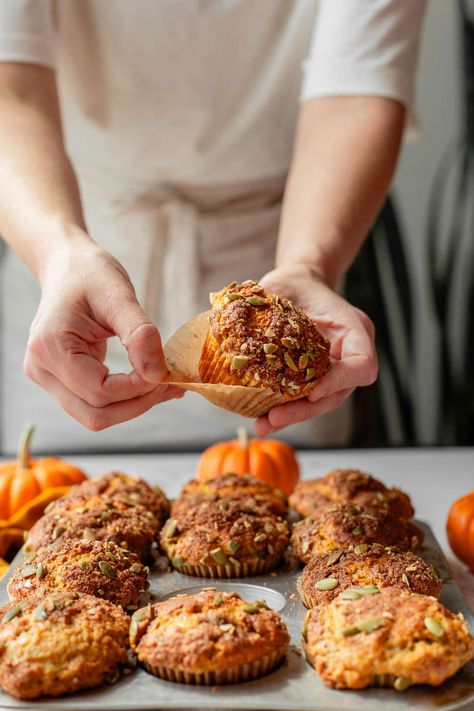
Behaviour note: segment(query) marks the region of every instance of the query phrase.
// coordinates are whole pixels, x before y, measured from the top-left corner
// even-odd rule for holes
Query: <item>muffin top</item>
[[[270,388],[292,398],[304,396],[311,390],[330,366],[329,343],[319,332],[311,318],[285,297],[267,293],[257,282],[248,280],[242,284],[232,283],[218,292],[211,294],[210,331],[220,352],[230,359],[230,373],[234,376],[235,384],[254,385]],[[206,382],[205,373],[200,366],[201,378]]]
[[[287,500],[285,494],[271,485],[250,475],[240,475],[228,473],[207,480],[203,482],[195,479],[188,482],[182,489],[178,502],[188,499],[194,502],[200,498],[205,498],[212,500],[235,498],[246,502],[246,505],[252,507],[252,499],[259,507],[263,507],[279,516],[285,517],[288,513]],[[171,515],[174,515],[176,501],[171,507]]]
[[[142,590],[146,589],[148,569],[141,564],[137,555],[110,542],[100,541],[66,540],[53,549],[30,555],[24,563],[14,571],[7,588],[11,599],[18,599],[57,591],[85,593],[108,600],[116,605],[136,607]]]
[[[119,472],[110,472],[101,476],[89,479],[74,487],[64,496],[54,502],[48,510],[58,510],[68,505],[70,501],[84,501],[99,494],[106,501],[118,501],[131,506],[138,504],[151,511],[160,522],[168,516],[169,503],[166,497],[159,487],[151,487],[148,483],[136,476],[129,475]]]
[[[305,565],[313,556],[319,556],[339,548],[347,548],[364,544],[378,543],[384,546],[396,546],[402,550],[418,549],[423,541],[423,533],[414,524],[398,519],[386,506],[357,506],[350,504],[335,504],[320,510],[314,517],[307,518],[294,524],[291,539],[291,544],[296,558]]]
[[[137,554],[146,559],[152,542],[158,537],[159,523],[153,514],[140,505],[126,504],[122,501],[106,501],[100,496],[94,496],[86,500],[71,500],[57,512],[54,508],[40,518],[30,530],[27,541],[27,548],[35,552],[67,539],[80,540],[101,540],[110,541]]]
[[[363,688],[373,684],[381,677],[388,675],[385,680],[392,682],[399,691],[413,684],[428,684],[437,685],[453,674],[472,657],[474,649],[473,640],[464,619],[448,610],[435,598],[393,588],[384,588],[379,594],[362,597],[356,600],[344,599],[342,594],[326,605],[316,607],[309,611],[303,635],[307,656],[326,685],[336,688]]]
[[[388,489],[384,484],[367,473],[358,470],[348,469],[337,469],[320,478],[303,481],[298,484],[290,498],[290,506],[303,516],[311,516],[317,510],[331,503],[340,503],[349,502],[370,505],[379,505],[385,503],[395,515],[406,520],[412,517],[414,513],[409,497],[401,491],[395,488]]]
[[[10,694],[18,698],[34,698],[45,695],[57,695],[99,685],[117,674],[117,664],[127,662],[127,652],[128,617],[121,608],[107,601],[79,593],[57,592],[44,596],[36,596],[17,602],[12,602],[0,608],[0,684]]]
[[[161,547],[172,560],[173,565],[178,568],[184,563],[210,565],[240,562],[275,556],[279,557],[290,541],[287,521],[280,518],[255,511],[242,512],[239,500],[220,500],[216,502],[204,500],[194,506],[179,518],[172,518],[164,525],[160,537]]]
[[[182,594],[165,601],[156,603],[133,614],[130,629],[130,645],[140,661],[152,666],[161,665],[194,673],[216,671],[251,663],[277,651],[284,654],[288,646],[289,636],[286,626],[277,613],[267,607],[264,601],[246,603],[237,593],[219,592],[208,588],[195,595]]]
[[[298,582],[298,587],[309,607],[328,602],[345,590],[348,599],[358,599],[364,595],[377,594],[382,587],[397,587],[422,594],[438,597],[443,583],[433,566],[411,551],[401,551],[395,548],[387,548],[378,544],[361,544],[352,549],[340,549],[311,560],[305,568]]]

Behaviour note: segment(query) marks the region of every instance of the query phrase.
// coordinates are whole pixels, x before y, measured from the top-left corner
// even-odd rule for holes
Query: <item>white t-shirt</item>
[[[192,0],[0,0],[0,61],[32,62],[56,68],[66,143],[80,182],[88,226],[95,239],[124,263],[148,312],[166,336],[188,316],[206,306],[206,294],[233,279],[257,277],[272,266],[282,186],[289,164],[299,99],[345,94],[372,94],[396,98],[411,110],[417,51],[425,0]],[[65,417],[57,418],[59,406],[23,376],[21,367],[28,329],[37,304],[37,287],[16,258],[9,254],[1,279],[4,326],[2,365],[3,408],[2,423],[3,446],[11,449],[23,421],[40,416],[44,424],[37,437],[42,446],[54,446],[63,423],[71,447],[95,446],[98,438]],[[105,443],[153,444],[160,437],[169,443],[214,439],[228,432],[236,420],[218,413],[214,419],[192,417],[180,433],[173,422],[184,422],[180,408],[192,411],[192,395],[182,401],[154,409],[152,413],[100,435]],[[122,354],[112,346],[110,365],[119,368]]]

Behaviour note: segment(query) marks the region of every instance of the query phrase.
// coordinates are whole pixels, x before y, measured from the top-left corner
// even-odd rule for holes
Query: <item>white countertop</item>
[[[451,565],[454,574],[470,606],[474,611],[474,576],[454,558],[447,541],[445,525],[449,507],[456,498],[474,489],[474,448],[419,448],[417,449],[323,450],[301,452],[299,456],[303,478],[320,476],[337,467],[352,467],[367,471],[383,481],[387,485],[400,487],[410,495],[416,510],[416,517],[427,522],[431,526]],[[155,484],[161,486],[170,497],[177,496],[181,485],[194,476],[199,454],[149,454],[137,455],[103,454],[105,455],[71,456],[67,458],[79,465],[90,475],[97,475],[114,469],[136,474]]]

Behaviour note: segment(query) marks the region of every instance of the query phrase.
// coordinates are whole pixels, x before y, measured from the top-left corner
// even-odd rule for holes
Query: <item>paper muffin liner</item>
[[[200,394],[210,402],[222,408],[246,417],[255,418],[267,413],[270,409],[289,400],[279,390],[275,391],[267,387],[259,387],[220,383],[202,383],[199,370],[199,363],[209,330],[208,311],[199,314],[182,326],[170,339],[165,346],[164,350],[169,372],[167,382]],[[225,360],[227,371],[222,373],[222,380],[228,378],[228,361],[224,355],[218,366],[222,368]],[[306,392],[299,397],[306,396]]]
[[[239,683],[252,680],[270,673],[281,665],[286,655],[286,649],[284,650],[277,650],[259,659],[249,663],[220,670],[210,671],[195,673],[165,666],[166,665],[153,665],[148,663],[144,663],[144,667],[153,675],[172,682],[194,685],[210,685],[214,686],[228,684]]]
[[[178,572],[197,577],[210,578],[226,578],[249,577],[272,571],[277,567],[281,559],[282,554],[270,556],[265,559],[258,559],[251,561],[243,561],[238,564],[230,562],[226,564],[218,565],[191,564],[185,563],[176,569]]]
[[[315,607],[319,604],[316,599],[312,598],[311,594],[306,592],[303,588],[301,582],[301,576],[297,581],[296,588],[297,586],[297,591],[302,601],[306,608],[311,609]]]

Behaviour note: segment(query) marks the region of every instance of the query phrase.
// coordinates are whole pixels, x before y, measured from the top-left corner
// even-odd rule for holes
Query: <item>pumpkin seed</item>
[[[270,343],[264,343],[263,347],[265,354],[270,355],[276,352],[278,348],[276,344]]]
[[[248,356],[234,356],[232,360],[232,364],[231,368],[235,370],[238,370],[243,368],[248,364],[249,358]]]
[[[231,623],[227,623],[219,625],[219,628],[221,631],[228,632],[231,634],[235,631],[235,626]]]
[[[273,329],[269,328],[265,331],[265,333],[264,335],[269,338],[277,337],[276,336],[276,334]]]
[[[35,565],[27,565],[22,569],[21,573],[22,577],[26,578],[31,577],[35,575],[37,569]]]
[[[332,590],[338,586],[338,579],[330,577],[328,578],[319,580],[315,586],[318,590],[323,591],[328,591]]]
[[[412,684],[412,681],[410,677],[402,676],[398,676],[395,680],[393,684],[394,689],[398,691],[402,692],[409,688]]]
[[[313,368],[307,368],[305,376],[305,381],[307,381],[311,380],[315,377],[316,373],[315,369]]]
[[[138,632],[138,624],[132,617],[129,628],[129,633],[130,637],[135,638]]]
[[[259,543],[265,541],[267,537],[265,533],[263,532],[259,533],[254,536],[254,541],[255,543]]]
[[[385,503],[389,501],[388,497],[381,492],[377,492],[376,496],[381,502],[385,502]]]
[[[350,588],[345,590],[341,593],[339,597],[342,599],[349,600],[356,600],[361,599],[363,595],[358,591]]]
[[[363,596],[372,595],[380,593],[380,590],[377,585],[368,585],[366,586],[359,586],[361,587],[355,586],[351,588],[351,589],[359,593],[359,594]]]
[[[354,535],[362,535],[363,533],[363,529],[360,527],[356,527],[350,532]]]
[[[369,618],[357,623],[357,626],[360,631],[369,632],[376,630],[386,625],[386,620],[383,618]]]
[[[351,636],[353,636],[360,633],[360,628],[356,625],[352,625],[342,630],[342,635],[346,637]]]
[[[11,608],[4,614],[2,618],[2,622],[8,622],[20,613],[22,608],[18,603],[17,605],[15,605]]]
[[[92,542],[96,540],[94,531],[92,529],[86,528],[83,532],[82,538],[86,541]]]
[[[327,566],[330,566],[334,564],[339,561],[342,556],[344,552],[344,550],[343,549],[339,549],[330,554],[327,561]]]
[[[230,302],[237,300],[240,298],[242,298],[242,294],[241,294],[237,292],[232,292],[228,294],[227,293],[226,299]]]
[[[99,561],[99,567],[102,573],[108,577],[112,579],[114,579],[118,578],[118,574],[115,568],[110,565],[107,561]]]
[[[178,568],[182,567],[184,565],[184,561],[182,557],[180,556],[173,556],[171,559],[171,563],[173,567]]]
[[[29,563],[33,562],[36,558],[37,557],[37,553],[31,553],[25,556],[25,563]]]
[[[214,598],[214,604],[218,606],[220,606],[223,604],[223,600],[222,596],[218,595],[215,597]]]
[[[91,568],[91,564],[87,561],[83,560],[79,562],[79,566],[81,570],[85,571],[89,571]]]
[[[408,587],[410,587],[410,580],[408,576],[404,573],[403,573],[401,577],[402,577],[402,582]]]
[[[252,296],[247,298],[246,297],[246,302],[255,307],[261,306],[265,304],[266,303],[266,299],[258,296]]]
[[[165,537],[168,538],[173,537],[177,529],[177,521],[174,519],[170,519],[167,525],[165,533]]]
[[[228,544],[228,548],[231,554],[235,554],[239,549],[240,548],[240,544],[238,541],[234,540],[230,540]]]
[[[53,541],[57,540],[65,531],[66,529],[63,527],[59,526],[54,529],[52,535]]]
[[[46,619],[47,618],[47,614],[44,608],[40,603],[35,609],[34,614],[34,616],[35,620],[42,621]]]
[[[146,619],[150,619],[152,615],[151,610],[151,604],[148,604],[148,605],[137,610],[133,613],[132,617],[137,623],[142,621]]]
[[[142,566],[140,563],[136,563],[131,566],[130,571],[131,573],[136,574],[140,573],[142,570]]]
[[[354,549],[354,553],[358,555],[362,554],[368,551],[369,549],[369,545],[367,544],[358,544]]]
[[[302,549],[302,553],[305,554],[307,553],[310,547],[310,545],[309,541],[303,541],[301,548]]]
[[[284,360],[287,366],[293,371],[298,372],[298,369],[294,361],[290,355],[288,354],[290,353],[285,352],[284,355]]]
[[[42,562],[40,561],[37,566],[36,571],[36,579],[41,580],[44,576],[46,572],[46,569]]]
[[[228,558],[225,553],[221,547],[218,547],[210,551],[211,555],[211,556],[215,563],[219,565],[224,565],[228,563]]]
[[[283,337],[285,338],[281,338],[281,341],[282,345],[289,349],[294,349],[296,346],[295,342],[293,338]]]
[[[305,370],[308,364],[309,358],[308,354],[306,353],[299,357],[298,364],[299,371],[300,370]]]
[[[266,522],[264,525],[264,528],[265,532],[269,534],[274,532],[275,528],[274,527],[270,522]]]
[[[432,617],[426,617],[424,620],[424,624],[428,631],[432,633],[435,637],[442,637],[445,631],[443,627],[440,622],[436,619]]]
[[[250,614],[254,614],[258,613],[260,608],[257,604],[244,604],[242,608],[244,612],[246,612]]]

